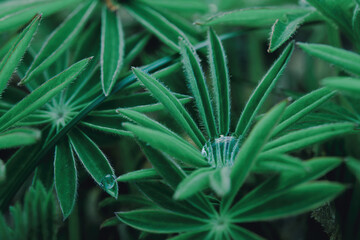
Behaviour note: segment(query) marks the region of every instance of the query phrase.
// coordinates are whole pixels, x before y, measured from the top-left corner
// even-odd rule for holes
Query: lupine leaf
[[[313,6],[322,14],[333,22],[345,33],[350,37],[352,37],[351,17],[350,13],[347,8],[349,5],[350,1],[344,0],[307,0],[307,2]]]
[[[108,96],[114,85],[117,77],[121,69],[123,63],[124,51],[124,36],[120,16],[118,11],[112,12],[105,6],[103,6],[102,11],[102,17],[101,40],[101,78],[102,88],[105,95]]]
[[[246,135],[248,132],[253,120],[260,108],[275,85],[277,81],[281,75],[294,49],[294,44],[290,43],[269,70],[258,85],[247,102],[238,122],[236,127],[235,134],[237,136]]]
[[[226,195],[231,189],[231,182],[230,177],[231,169],[228,167],[222,167],[224,168],[219,168],[214,171],[212,175],[210,175],[209,182],[210,186],[214,191],[217,195],[221,197]]]
[[[177,187],[174,196],[175,199],[180,200],[185,199],[209,187],[209,183],[210,177],[213,174],[214,170],[210,168],[201,168],[193,172],[182,181]]]
[[[75,204],[77,189],[77,173],[74,156],[69,143],[66,139],[57,144],[55,149],[54,166],[55,186],[60,205],[63,214],[64,220],[69,216],[73,209]]]
[[[89,58],[80,61],[74,64],[67,69],[57,75],[36,89],[12,108],[0,117],[0,132],[8,128],[28,115],[46,103],[50,99],[57,94],[71,83],[83,70],[87,65],[91,58]]]
[[[327,182],[318,182],[303,184],[292,189],[254,208],[237,215],[234,217],[237,222],[248,222],[270,220],[294,215],[306,212],[320,206],[334,198],[346,189],[346,187],[340,184]]]
[[[322,142],[334,137],[355,132],[355,125],[351,123],[337,123],[333,124],[326,124],[318,126],[292,132],[282,136],[266,144],[263,151],[270,153],[283,153],[290,152],[295,150],[300,149],[313,144]]]
[[[206,236],[207,236],[207,232],[205,231],[203,232],[193,231],[191,232],[187,232],[176,236],[168,239],[169,240],[181,240],[198,239],[207,239]]]
[[[359,96],[360,92],[360,79],[356,78],[346,77],[330,77],[323,79],[321,82],[321,84],[329,88],[333,89],[340,90],[355,94],[355,96]]]
[[[38,26],[41,19],[41,15],[36,15],[31,22],[22,32],[16,39],[14,43],[7,53],[3,59],[0,64],[0,95],[6,87],[6,85],[20,60],[24,54],[30,43],[33,37],[36,32]]]
[[[229,12],[220,13],[210,18],[206,21],[200,24],[211,26],[216,25],[231,25],[249,27],[267,27],[272,25],[277,19],[281,18],[287,14],[301,14],[310,11],[306,8],[292,7],[269,7],[267,8],[254,8],[242,9]]]
[[[193,47],[189,43],[184,40],[180,40],[180,51],[182,56],[182,60],[184,68],[188,81],[198,109],[201,120],[205,127],[210,138],[216,138],[217,134],[215,119],[208,89],[206,84],[206,80],[200,64],[200,60]]]
[[[183,0],[179,1],[167,0],[140,0],[139,2],[145,3],[151,5],[151,6],[160,7],[165,9],[169,9],[176,12],[181,12],[186,14],[195,12],[202,13],[207,13],[209,10],[209,5],[201,1]]]
[[[276,50],[292,36],[300,25],[302,24],[309,15],[313,13],[313,12],[310,8],[309,11],[298,14],[285,15],[283,18],[277,19],[272,28],[270,36],[270,41],[269,45],[268,52],[272,52]]]
[[[288,155],[280,154],[268,154],[264,153],[259,155],[259,158],[255,167],[254,171],[267,172],[279,172],[284,171],[282,172],[297,171],[303,171],[303,172],[307,170],[305,166],[301,160],[297,158]]]
[[[23,84],[27,82],[47,68],[53,63],[69,48],[81,31],[97,4],[97,1],[89,1],[89,3],[80,6],[75,10],[72,13],[58,28],[54,30],[43,45],[27,72],[25,76],[20,83]]]
[[[249,136],[243,144],[234,160],[234,164],[231,171],[231,183],[232,185],[231,190],[224,200],[224,206],[226,210],[231,204],[235,196],[244,182],[246,178],[250,172],[255,163],[260,152],[270,136],[271,132],[277,123],[280,119],[283,112],[286,106],[286,102],[282,102],[274,107],[257,123],[252,131],[251,131]]]
[[[128,212],[115,212],[116,216],[123,222],[133,227],[143,231],[159,233],[172,233],[188,231],[198,231],[202,229],[205,230],[209,228],[203,220],[189,216],[176,213],[168,211],[160,210],[136,210]]]
[[[140,142],[141,147],[148,159],[159,174],[173,189],[176,189],[179,183],[186,177],[186,173],[174,162],[167,157],[162,154],[154,149]],[[195,196],[192,198],[188,199],[191,203],[204,213],[206,214],[213,213],[215,210],[208,200],[200,194]]]
[[[352,29],[354,37],[355,40],[359,42],[360,40],[360,7],[358,2],[355,6],[352,19]]]
[[[324,88],[319,89],[305,95],[298,99],[287,107],[284,113],[282,121],[276,127],[273,132],[273,137],[275,136],[290,126],[309,114],[312,111],[318,107],[332,97],[336,93]]]
[[[22,128],[14,128],[16,129],[11,129],[7,131],[0,133],[0,149],[9,148],[27,145],[30,145],[35,143],[40,139],[41,135],[41,131],[37,130],[38,129]]]
[[[5,165],[1,159],[0,162],[0,183],[4,181],[6,178],[6,170]]]
[[[338,48],[322,44],[314,44],[302,43],[298,43],[298,44],[302,50],[311,55],[319,58],[323,60],[341,68],[348,72],[356,75],[360,75],[360,55],[353,52]]]
[[[144,181],[142,182],[137,182],[136,184],[139,188],[148,198],[154,202],[159,206],[167,210],[182,214],[189,215],[194,215],[200,217],[204,217],[204,214],[200,212],[195,208],[187,201],[174,201],[173,196],[174,192],[169,186],[162,183],[158,181]]]
[[[71,144],[77,155],[84,166],[89,173],[98,184],[109,194],[113,197],[117,199],[118,193],[118,186],[114,172],[107,158],[93,141],[79,129],[73,129],[69,135]]]
[[[161,151],[165,152],[171,156],[185,163],[196,166],[206,166],[208,165],[204,158],[198,150],[190,144],[186,142],[181,141],[174,137],[165,133],[147,128],[135,125],[128,123],[123,123],[124,128],[130,131],[141,140],[149,144],[153,147]]]
[[[128,119],[140,125],[153,130],[160,131],[177,139],[178,140],[183,142],[187,144],[187,142],[181,137],[164,126],[158,122],[150,118],[145,115],[132,110],[126,109],[118,109],[117,112],[124,116]]]
[[[130,14],[150,31],[154,34],[162,41],[166,44],[173,49],[177,51],[179,50],[178,42],[178,38],[181,37],[187,39],[183,32],[173,24],[163,17],[160,13],[148,6],[144,4],[133,2],[124,5]]]
[[[179,102],[173,94],[165,87],[154,78],[153,77],[138,69],[134,68],[133,71],[136,76],[146,87],[154,96],[156,99],[164,105],[173,117],[183,128],[189,135],[198,147],[202,147],[205,143],[205,139],[201,132],[194,121],[189,114]]]
[[[229,131],[230,125],[230,81],[225,52],[223,47],[219,38],[211,28],[208,33],[208,38],[210,42],[209,49],[209,60],[211,70],[214,92],[219,132],[222,135],[227,135]]]
[[[231,210],[231,215],[236,215],[260,205],[265,202],[270,200],[282,194],[295,186],[318,178],[324,175],[335,168],[340,165],[342,161],[338,158],[325,157],[323,158],[317,158],[306,161],[304,164],[307,170],[308,171],[304,171],[292,172],[290,175],[284,172],[271,178],[253,190],[235,204]]]
[[[234,225],[233,224],[230,228],[230,235],[231,235],[233,239],[256,240],[263,240],[265,239],[261,237],[241,227]]]
[[[0,32],[12,30],[17,28],[29,21],[35,14],[41,13],[45,16],[48,16],[80,1],[77,0],[40,0],[30,1],[25,0],[21,1],[8,1],[0,3],[0,9],[3,9],[0,13]]]
[[[351,157],[347,157],[345,162],[350,171],[354,174],[358,181],[360,182],[360,161],[357,159]]]
[[[117,181],[121,182],[138,181],[147,180],[151,179],[152,180],[156,179],[160,179],[160,176],[156,170],[152,168],[148,169],[143,169],[130,172],[126,173],[122,175],[117,178]]]

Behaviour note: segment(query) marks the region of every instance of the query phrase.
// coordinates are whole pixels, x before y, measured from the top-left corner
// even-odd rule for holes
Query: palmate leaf
[[[19,27],[27,22],[36,14],[41,13],[45,16],[48,16],[65,8],[79,2],[78,0],[36,0],[32,1],[23,0],[19,1],[5,1],[1,2],[0,7],[2,10],[0,13],[0,32],[3,32],[15,29]]]
[[[220,25],[231,25],[249,27],[267,27],[272,25],[276,20],[281,18],[287,14],[302,14],[310,12],[308,8],[295,7],[278,7],[258,8],[254,8],[242,9],[229,12],[220,13],[210,18],[204,22],[198,23],[209,26]]]
[[[120,16],[118,11],[112,12],[105,6],[103,6],[102,11],[101,43],[101,78],[102,88],[105,95],[108,96],[114,85],[118,74],[119,74],[123,62],[124,54],[124,36]]]
[[[254,128],[250,133],[249,137],[246,139],[235,158],[230,177],[231,179],[231,190],[228,195],[227,194],[222,202],[222,206],[226,211],[230,206],[234,198],[250,172],[256,161],[258,156],[271,134],[271,132],[280,119],[283,112],[286,106],[286,102],[282,102],[274,107],[256,124]]]
[[[209,138],[216,138],[217,134],[215,119],[208,89],[206,83],[205,77],[200,64],[200,60],[193,47],[189,43],[184,40],[180,40],[180,51],[182,56],[182,60],[184,68],[191,90],[196,102],[200,117],[207,131]]]
[[[77,173],[74,156],[70,145],[67,139],[65,139],[58,143],[55,149],[54,166],[54,170],[55,186],[57,195],[64,218],[65,219],[69,216],[73,209],[75,204],[77,189]]]
[[[149,144],[153,147],[164,152],[168,153],[169,155],[174,157],[180,161],[191,165],[200,167],[204,166],[208,166],[208,164],[204,158],[198,150],[190,144],[185,141],[182,141],[177,138],[162,132],[139,126],[128,123],[124,123],[123,126],[125,129],[130,131],[137,137],[141,140]]]
[[[7,53],[4,57],[0,64],[0,95],[6,87],[6,85],[11,76],[19,62],[29,45],[33,37],[36,32],[38,26],[41,19],[41,15],[36,15],[30,23],[15,40],[13,44]]]
[[[311,55],[319,58],[334,65],[343,69],[348,72],[356,75],[360,75],[360,55],[353,52],[323,44],[315,44],[301,43],[297,43],[300,47],[303,50],[307,53]]]
[[[25,76],[21,81],[20,84],[24,84],[31,80],[34,76],[38,75],[47,68],[59,58],[64,51],[68,49],[80,33],[91,14],[97,5],[97,1],[90,1],[81,5],[76,9],[75,9],[69,17],[56,29],[51,34],[43,45],[27,72]]]
[[[136,2],[131,2],[124,5],[130,14],[150,31],[154,34],[162,41],[171,48],[177,51],[179,50],[178,41],[179,36],[186,39],[185,35],[180,29],[170,22],[163,16],[157,11],[146,5]]]
[[[123,222],[131,226],[143,231],[159,233],[174,233],[188,231],[195,231],[206,230],[210,227],[205,221],[200,218],[197,218],[193,216],[185,215],[169,211],[156,209],[154,210],[136,210],[128,212],[119,212],[115,213],[118,218]]]
[[[201,148],[205,144],[205,139],[201,132],[194,121],[189,114],[172,93],[165,87],[153,77],[138,69],[134,68],[133,71],[139,81],[143,83],[148,90],[152,93],[157,100],[163,104],[173,117],[180,125],[189,135],[196,145]]]
[[[326,203],[334,198],[346,189],[346,186],[336,183],[332,183],[324,181],[322,182],[318,181],[313,183],[308,183],[297,186],[282,194],[256,207],[250,209],[234,216],[234,220],[238,222],[248,222],[270,220],[286,217],[306,212],[322,205]]]
[[[236,129],[234,135],[237,136],[242,136],[240,135],[246,136],[254,119],[260,108],[275,85],[277,81],[281,75],[293,51],[294,47],[293,43],[290,43],[283,52],[280,56],[268,71],[256,88],[253,92],[251,96],[246,104],[237,124]]]
[[[223,47],[219,38],[211,28],[208,33],[208,37],[210,44],[208,49],[209,55],[208,61],[209,61],[212,77],[213,85],[214,89],[213,90],[215,98],[217,117],[217,121],[220,135],[227,135],[229,131],[230,127],[230,80],[227,65],[226,55]]]
[[[82,163],[88,172],[97,183],[110,195],[116,199],[118,195],[118,186],[114,172],[107,158],[93,141],[85,134],[81,130],[77,129],[73,129],[69,134],[70,141],[73,148]]]
[[[33,91],[27,96],[8,111],[0,117],[0,131],[3,131],[10,127],[17,122],[21,120],[37,109],[44,105],[47,101],[53,97],[70,84],[83,70],[87,65],[92,58],[88,58],[80,61],[74,64],[65,70],[46,82],[42,85]]]
[[[38,129],[24,128],[14,128],[16,129],[11,129],[7,131],[0,133],[0,149],[16,147],[21,146],[30,145],[35,143],[40,139],[41,135],[41,131],[37,130]]]

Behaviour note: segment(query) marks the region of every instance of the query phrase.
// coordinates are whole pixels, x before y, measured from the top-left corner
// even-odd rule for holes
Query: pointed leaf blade
[[[108,96],[112,89],[115,83],[117,77],[121,69],[123,61],[124,53],[124,36],[120,16],[118,11],[112,12],[105,6],[103,6],[102,11],[101,43],[101,81],[104,94]]]

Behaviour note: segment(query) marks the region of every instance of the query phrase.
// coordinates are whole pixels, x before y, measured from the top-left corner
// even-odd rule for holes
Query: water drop
[[[233,165],[234,159],[239,150],[240,146],[240,139],[230,136],[222,136],[219,138],[217,138],[211,141],[207,141],[202,150],[202,155],[207,159],[209,164],[215,168],[230,167]]]
[[[112,175],[109,174],[105,176],[101,181],[101,186],[106,190],[112,189],[114,187],[115,183],[116,179],[115,181],[115,177],[116,176]]]

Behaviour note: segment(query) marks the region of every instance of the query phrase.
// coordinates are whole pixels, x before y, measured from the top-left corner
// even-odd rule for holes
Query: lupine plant
[[[271,1],[201,0],[197,1],[183,0],[5,0],[0,5],[0,239],[276,239],[359,239],[360,169],[358,143],[360,112],[359,100],[360,48],[359,0],[281,0]]]

